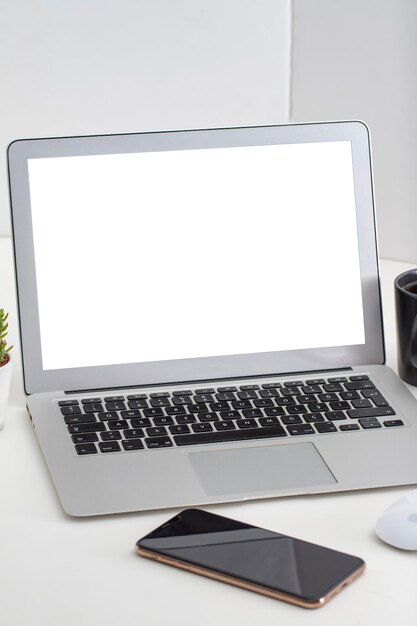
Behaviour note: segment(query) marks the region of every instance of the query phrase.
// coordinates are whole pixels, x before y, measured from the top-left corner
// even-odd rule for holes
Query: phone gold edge
[[[322,607],[326,603],[362,574],[366,567],[365,563],[337,585],[323,597],[315,601],[311,601],[303,600],[294,596],[252,583],[196,565],[147,550],[140,546],[136,545],[135,550],[138,555],[162,563],[190,572],[203,576],[250,591],[257,593],[301,607],[310,609]]]

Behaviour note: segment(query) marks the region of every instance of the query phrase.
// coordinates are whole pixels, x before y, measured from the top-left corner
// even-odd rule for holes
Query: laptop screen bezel
[[[59,390],[67,391],[175,384],[190,382],[285,374],[307,371],[323,371],[384,362],[384,353],[372,173],[368,126],[359,121],[302,124],[109,135],[18,140],[9,145],[8,154],[10,194],[23,369],[25,390],[27,394]],[[321,348],[220,356],[51,370],[43,370],[42,357],[28,170],[28,159],[80,155],[129,153],[146,151],[305,143],[331,141],[351,141],[363,305],[365,344]]]

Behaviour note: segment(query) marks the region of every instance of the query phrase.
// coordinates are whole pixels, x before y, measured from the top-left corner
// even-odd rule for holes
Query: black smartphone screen
[[[227,518],[196,509],[187,509],[139,541],[137,545],[146,550],[157,553],[296,597],[309,602],[314,602],[324,597],[341,582],[365,564],[362,560],[353,556]]]

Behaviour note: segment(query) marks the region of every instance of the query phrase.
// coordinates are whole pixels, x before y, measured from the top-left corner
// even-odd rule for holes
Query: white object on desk
[[[4,365],[0,367],[0,429],[1,431],[4,427],[8,404],[10,386],[11,382],[12,366],[12,358],[10,354],[8,354],[8,362]]]
[[[376,525],[376,533],[383,541],[395,547],[405,550],[417,550],[417,490],[414,490],[397,500],[385,510],[379,518]]]

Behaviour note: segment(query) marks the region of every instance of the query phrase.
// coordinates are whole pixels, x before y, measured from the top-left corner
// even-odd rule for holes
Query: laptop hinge
[[[284,377],[325,373],[330,373],[341,371],[352,371],[353,367],[341,367],[341,368],[314,370],[306,370],[294,372],[282,372],[278,374],[253,375],[247,376],[224,377],[220,378],[212,379],[184,380],[184,381],[152,383],[124,386],[84,389],[67,391],[63,392],[67,395],[110,391],[115,389],[122,390],[146,388],[167,387],[171,387],[187,385],[197,385],[211,383],[240,380],[254,380],[274,378],[275,377],[280,378]]]

